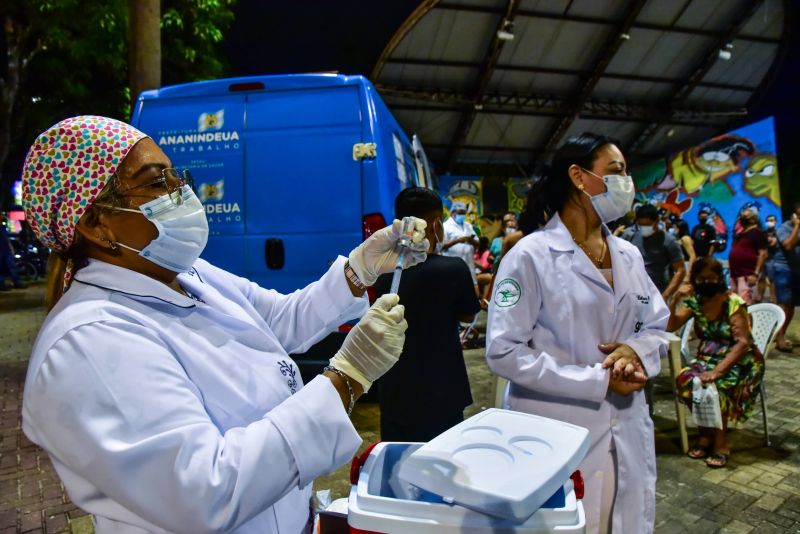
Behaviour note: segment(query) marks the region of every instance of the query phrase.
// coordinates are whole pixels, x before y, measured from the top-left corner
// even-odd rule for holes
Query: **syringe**
[[[413,218],[409,217],[404,217],[402,220],[402,232],[397,244],[399,251],[398,259],[395,267],[390,290],[390,293],[397,294],[401,278],[403,267],[403,262],[405,254],[411,245],[414,229],[414,225]]]

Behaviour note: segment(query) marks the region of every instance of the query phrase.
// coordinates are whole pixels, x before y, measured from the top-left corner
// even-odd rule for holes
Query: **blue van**
[[[282,293],[294,291],[321,277],[338,255],[345,255],[369,235],[393,219],[393,201],[399,191],[414,184],[436,189],[419,139],[409,140],[372,85],[365,77],[330,74],[303,74],[234,78],[183,84],[141,93],[132,116],[132,124],[154,138],[177,168],[188,168],[194,176],[196,192],[205,206],[211,232],[203,257],[215,265]],[[326,361],[343,336],[331,336],[319,359]]]

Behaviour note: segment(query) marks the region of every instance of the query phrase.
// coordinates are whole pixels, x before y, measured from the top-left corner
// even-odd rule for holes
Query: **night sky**
[[[329,71],[368,76],[385,46],[403,22],[419,4],[420,0],[392,0],[379,2],[362,0],[309,0],[302,2],[289,1],[239,0],[236,10],[236,20],[228,35],[225,45],[229,60],[231,76]],[[732,125],[732,129],[770,115],[776,118],[778,154],[784,208],[793,201],[800,201],[800,134],[797,126],[800,122],[800,110],[796,99],[800,82],[800,35],[795,31],[790,33],[790,44],[782,67],[760,102],[753,109],[750,117]],[[790,1],[790,20],[800,20],[800,6]]]
[[[226,41],[231,75],[246,75],[335,71],[345,74],[361,74],[368,76],[383,49],[397,29],[419,4],[419,0],[362,1],[354,0],[307,0],[302,2],[290,1],[239,0],[236,10],[236,19]]]

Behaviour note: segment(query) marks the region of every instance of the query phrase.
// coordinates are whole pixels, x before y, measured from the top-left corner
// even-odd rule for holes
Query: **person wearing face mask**
[[[444,225],[445,237],[442,252],[445,256],[457,257],[462,259],[468,267],[472,276],[475,294],[478,295],[478,289],[477,278],[475,274],[474,261],[474,251],[478,247],[479,243],[478,239],[472,226],[466,219],[467,208],[463,202],[456,201],[451,206],[450,210],[451,216],[445,221]]]
[[[38,136],[26,156],[22,175],[25,214],[39,240],[52,250],[47,289],[48,314],[37,337],[29,363],[22,406],[22,428],[30,440],[45,449],[73,502],[95,516],[97,533],[192,532],[311,532],[311,481],[347,462],[362,442],[348,417],[357,398],[398,360],[407,326],[397,295],[383,295],[370,309],[363,291],[383,273],[392,271],[397,260],[396,242],[402,230],[400,220],[374,234],[346,257],[337,258],[320,280],[287,296],[265,289],[199,259],[209,235],[204,208],[189,186],[189,174],[174,170],[164,152],[144,133],[123,122],[103,117],[83,116],[63,120]],[[305,385],[289,353],[304,351],[344,322],[363,315],[323,373]],[[416,220],[411,253],[406,254],[405,267],[424,261],[429,244],[424,238],[425,221]]]
[[[790,216],[775,230],[775,239],[774,258],[773,267],[775,271],[774,279],[776,288],[776,300],[786,314],[786,319],[782,328],[776,333],[776,348],[784,352],[789,352],[793,350],[793,345],[786,337],[786,331],[794,316],[795,307],[800,305],[800,203],[795,203]]]
[[[502,250],[504,237],[510,235],[518,230],[518,220],[516,214],[509,212],[503,215],[500,232],[492,241],[490,247],[490,253],[495,259],[495,263]]]
[[[705,257],[698,259],[692,267],[689,285],[684,285],[671,305],[668,329],[674,331],[681,327],[691,318],[695,319],[694,332],[699,341],[697,354],[688,367],[683,369],[676,380],[676,388],[680,399],[691,407],[692,403],[693,377],[699,377],[703,383],[714,383],[719,394],[723,428],[719,429],[700,427],[698,441],[687,453],[693,459],[704,459],[709,467],[720,468],[727,464],[730,453],[726,432],[728,424],[745,422],[752,414],[764,371],[764,359],[753,342],[745,302],[739,295],[729,291],[724,279],[722,266],[716,258]],[[678,309],[678,301],[682,301],[684,305]]]
[[[783,250],[778,241],[776,233],[777,227],[777,217],[774,215],[768,215],[765,220],[764,230],[767,241],[767,258],[764,264],[765,276],[760,279],[759,286],[759,290],[762,296],[762,301],[767,302],[776,303],[780,297],[776,295],[777,286],[776,278],[782,278],[782,267],[786,267],[786,276],[780,281],[784,287],[788,284],[789,276],[788,267]]]
[[[693,241],[695,252],[697,258],[713,255],[715,251],[715,244],[717,240],[716,230],[709,220],[710,212],[708,208],[704,207],[699,210],[698,217],[698,224],[692,230],[691,237]]]
[[[411,187],[400,192],[395,201],[395,217],[413,216],[426,221],[426,236],[431,245],[426,260],[404,272],[397,292],[405,307],[408,326],[403,351],[397,364],[379,380],[379,399],[381,411],[381,440],[426,442],[462,421],[464,408],[473,403],[458,330],[458,322],[471,322],[480,308],[477,298],[472,290],[472,280],[467,267],[460,259],[440,255],[439,251],[445,238],[441,197],[435,191],[420,187]],[[390,291],[391,275],[378,277],[375,287],[377,296]],[[415,391],[422,391],[422,395],[409,392],[409,384],[414,384]]]
[[[507,408],[569,422],[589,429],[591,445],[579,468],[587,482],[583,499],[588,533],[623,532],[649,533],[654,529],[656,472],[653,425],[642,390],[648,378],[659,374],[661,356],[666,354],[668,309],[648,275],[637,247],[612,235],[606,225],[630,211],[634,196],[633,180],[627,173],[625,159],[616,142],[607,137],[586,133],[568,139],[556,152],[548,172],[532,187],[523,219],[533,230],[509,250],[499,265],[488,313],[486,359],[491,370],[510,381]]]
[[[758,289],[758,283],[764,272],[764,267],[768,254],[767,250],[768,246],[766,235],[760,228],[758,213],[754,208],[745,208],[741,213],[739,220],[740,231],[735,233],[728,260],[731,278],[731,284],[734,291],[743,298],[748,305],[759,302],[762,297]]]
[[[688,224],[678,215],[674,213],[669,213],[664,219],[665,230],[675,238],[681,247],[683,254],[685,270],[685,276],[684,281],[688,279],[688,274],[689,268],[696,259],[696,255],[693,241],[689,234]]]
[[[629,228],[622,234],[622,238],[629,241],[638,248],[643,258],[647,272],[665,300],[669,300],[685,279],[686,269],[683,259],[683,253],[680,245],[674,236],[665,230],[663,225],[659,223],[658,211],[656,207],[650,204],[645,204],[636,211],[635,225]]]

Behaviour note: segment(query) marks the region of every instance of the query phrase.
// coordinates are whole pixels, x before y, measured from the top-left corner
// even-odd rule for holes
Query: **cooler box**
[[[585,517],[581,501],[583,482],[575,471],[589,448],[588,430],[555,420],[507,410],[491,409],[478,414],[445,432],[428,443],[379,443],[368,454],[359,473],[355,473],[348,503],[348,521],[352,532],[403,533],[585,533]]]

